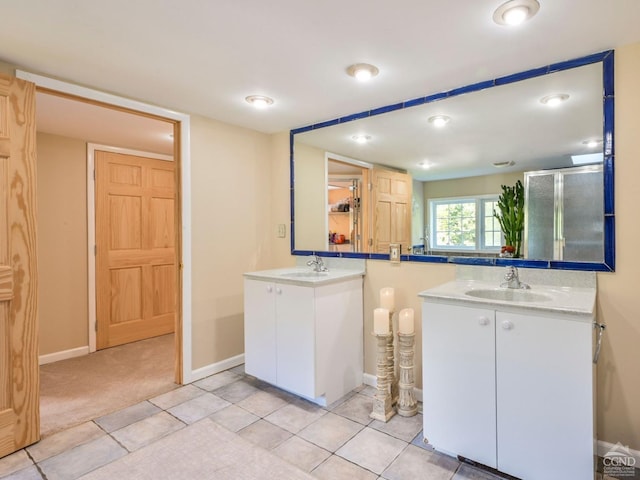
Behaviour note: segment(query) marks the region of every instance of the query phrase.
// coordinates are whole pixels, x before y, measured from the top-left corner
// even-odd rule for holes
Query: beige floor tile
[[[409,478],[428,478],[431,480],[449,480],[457,470],[460,464],[456,459],[436,452],[430,452],[410,444],[393,462],[388,468],[384,470],[383,477],[388,480],[403,480]]]
[[[208,391],[212,391],[239,380],[243,377],[231,371],[224,371],[217,374],[210,376],[198,381],[194,382],[193,385]]]
[[[33,465],[33,461],[30,459],[25,450],[19,450],[17,452],[7,456],[0,458],[0,478],[7,476],[10,474],[18,471],[24,469]]]
[[[265,420],[286,430],[295,434],[327,413],[324,409],[316,408],[314,409],[304,405],[291,403],[283,407],[266,417]]]
[[[293,435],[291,433],[264,420],[259,420],[255,422],[239,431],[238,434],[247,440],[265,449],[270,450],[276,447]]]
[[[180,404],[167,410],[172,415],[187,424],[191,424],[208,416],[232,404],[211,393],[207,393]]]
[[[300,437],[313,443],[333,453],[365,427],[363,425],[335,414],[329,412],[299,432]]]
[[[336,452],[336,454],[360,466],[377,474],[381,474],[398,456],[407,447],[407,443],[373,429],[366,427]]]
[[[259,417],[235,405],[231,405],[209,416],[211,420],[231,431],[236,432],[257,421]]]
[[[17,471],[7,476],[0,476],[4,480],[42,480],[42,476],[35,465],[33,465],[26,468]]]
[[[411,442],[422,429],[423,425],[423,420],[422,415],[417,415],[410,417],[403,417],[396,414],[387,423],[375,420],[368,425],[370,427],[390,435],[407,442]]]
[[[187,385],[171,391],[153,398],[149,400],[150,402],[164,410],[171,408],[184,402],[205,394],[206,392],[192,385]]]
[[[333,413],[343,416],[364,425],[368,425],[372,420],[369,415],[372,411],[372,398],[365,395],[357,394],[345,402],[333,409]]]
[[[94,420],[101,428],[107,432],[112,432],[119,429],[160,412],[160,408],[154,405],[149,402],[145,401],[105,416],[100,417]]]
[[[333,455],[311,472],[316,477],[322,480],[375,480],[379,477],[375,474],[336,455]]]
[[[67,451],[43,461],[39,465],[48,480],[68,480],[77,478],[93,470],[109,463],[127,454],[127,452],[124,448],[117,444],[115,440],[108,436],[105,436]]]
[[[232,403],[237,403],[252,395],[258,391],[257,388],[243,380],[239,380],[239,381],[231,383],[213,391],[216,395]]]
[[[257,392],[237,403],[238,406],[250,412],[259,417],[264,417],[272,413],[282,407],[287,405],[287,401],[272,393],[264,391],[257,391]]]
[[[275,454],[292,464],[309,473],[332,454],[331,453],[319,447],[296,436],[295,435],[281,444],[273,450]]]
[[[113,437],[130,452],[134,451],[184,427],[186,425],[167,413],[162,411],[154,415],[127,426],[112,433]]]
[[[87,422],[44,438],[38,443],[26,448],[36,463],[38,463],[48,458],[52,457],[72,448],[96,439],[102,437],[106,436],[105,432],[93,422]]]

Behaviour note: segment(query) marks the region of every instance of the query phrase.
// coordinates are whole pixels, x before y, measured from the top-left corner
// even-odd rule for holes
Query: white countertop
[[[364,276],[365,271],[358,269],[336,269],[332,268],[325,272],[314,272],[311,268],[294,267],[243,273],[245,278],[291,284],[306,286],[318,286],[352,279]]]
[[[419,296],[429,301],[435,301],[441,303],[459,303],[467,306],[486,307],[512,311],[546,312],[590,318],[594,317],[595,311],[596,288],[531,285],[531,290],[516,290],[512,292],[517,295],[521,293],[532,298],[523,300],[503,300],[492,298],[481,298],[468,294],[471,292],[486,291],[490,290],[498,296],[510,294],[509,289],[499,287],[499,284],[484,282],[476,280],[457,280],[420,292]]]

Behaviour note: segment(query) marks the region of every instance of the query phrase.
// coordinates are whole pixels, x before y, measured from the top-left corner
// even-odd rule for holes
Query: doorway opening
[[[87,143],[115,145],[119,155],[141,156],[140,151],[151,152],[150,156],[172,157],[176,164],[172,182],[176,192],[173,207],[166,201],[162,207],[165,223],[160,229],[164,237],[173,236],[175,249],[173,266],[169,269],[167,261],[154,273],[160,284],[171,284],[174,291],[170,300],[160,294],[161,307],[167,310],[169,305],[175,304],[174,322],[175,332],[169,340],[165,339],[156,344],[169,345],[173,359],[171,381],[178,384],[190,382],[191,373],[190,307],[184,300],[190,296],[189,208],[188,201],[183,201],[181,194],[188,185],[188,146],[181,140],[188,139],[189,120],[188,116],[131,101],[19,71],[18,76],[37,84],[37,114],[49,112],[58,130],[45,127],[46,121],[39,116],[36,122],[39,137],[44,136],[49,144],[62,140],[67,146],[84,142],[83,173],[80,188],[86,190],[83,205],[86,224],[84,234],[85,275],[84,280],[86,294],[84,307],[78,298],[84,295],[67,295],[67,307],[72,309],[80,304],[78,310],[86,312],[81,335],[85,338],[70,349],[63,341],[79,325],[48,324],[45,330],[57,332],[46,353],[41,350],[41,364],[85,354],[96,349],[95,321],[90,324],[89,313],[95,313],[95,302],[88,293],[95,293],[95,271],[89,272],[89,261],[94,259],[95,250],[86,246],[95,241],[95,227],[87,225],[93,213],[87,199],[96,194],[93,190],[93,168],[87,168]],[[138,137],[137,143],[130,138],[118,139],[115,127],[103,119],[93,120],[102,131],[102,135],[84,132],[81,127],[76,133],[62,132],[62,125],[75,123],[87,127],[90,119],[74,114],[74,108],[98,109],[107,116],[132,119],[134,123],[153,123],[164,127],[162,139],[152,138],[154,134],[135,128],[124,129]],[[65,163],[55,179],[78,189],[78,176],[73,174]],[[46,293],[63,301],[65,281],[61,278],[55,283],[48,279],[49,287]],[[46,101],[64,102],[65,108],[46,109]],[[64,228],[68,226],[64,217],[58,225],[59,233],[71,233]],[[57,272],[74,271],[77,281],[79,268],[69,265]],[[55,248],[60,247],[60,243],[51,242],[44,248],[51,248],[55,258]],[[115,293],[126,294],[130,290],[130,282]],[[41,174],[38,183],[38,193],[47,179]],[[41,310],[41,323],[49,312],[43,304]],[[165,145],[162,150],[153,145],[163,141]],[[166,183],[169,176],[155,176]],[[66,189],[66,185],[57,185],[57,191]],[[120,310],[120,320],[129,320]],[[153,297],[154,289],[151,285],[147,290]],[[170,216],[172,221],[169,229],[166,221]],[[58,241],[68,242],[62,234]],[[43,292],[46,284],[41,281],[40,288]],[[69,207],[63,203],[57,207]],[[124,274],[128,281],[132,276]],[[135,304],[130,309],[126,314],[130,314]],[[56,222],[49,216],[48,221]],[[135,361],[130,367],[135,369]],[[110,148],[102,147],[106,152]]]

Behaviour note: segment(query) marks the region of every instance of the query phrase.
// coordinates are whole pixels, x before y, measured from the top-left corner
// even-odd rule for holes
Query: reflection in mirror
[[[556,261],[589,263],[585,268],[609,270],[613,268],[613,251],[604,230],[613,231],[613,205],[607,205],[603,185],[612,185],[612,159],[602,167],[612,145],[612,125],[603,114],[603,94],[613,100],[606,78],[612,75],[612,51],[494,81],[490,85],[474,86],[292,131],[292,165],[294,182],[293,252],[338,252],[342,255],[388,253],[389,243],[400,243],[407,260],[438,261],[434,256],[447,257],[449,262],[468,256],[497,258],[504,240],[493,212],[502,185],[514,185],[518,179],[527,185],[524,259],[545,261],[536,266],[555,266]],[[537,183],[546,183],[547,189],[532,189]],[[610,215],[610,225],[605,229],[605,211]]]

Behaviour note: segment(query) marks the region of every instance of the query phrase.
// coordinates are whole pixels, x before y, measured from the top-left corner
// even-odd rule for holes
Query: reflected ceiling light
[[[591,148],[595,148],[602,143],[601,142],[600,140],[595,140],[591,139],[593,140],[586,140],[581,143],[587,146],[585,147]]]
[[[503,4],[494,11],[493,18],[494,22],[500,25],[511,26],[519,25],[533,17],[538,11],[540,6],[537,0],[510,0]]]
[[[426,161],[422,161],[417,164],[417,165],[421,168],[426,170],[430,168],[430,164]]]
[[[253,106],[258,109],[264,109],[273,104],[274,100],[270,97],[259,95],[249,95],[244,100]]]
[[[354,141],[360,144],[364,144],[371,140],[371,136],[367,135],[354,135],[352,138]]]
[[[500,162],[493,162],[492,165],[497,168],[502,168],[511,166],[515,165],[515,162],[513,161],[502,161]]]
[[[550,107],[555,107],[568,100],[570,96],[567,94],[551,94],[553,95],[548,95],[540,99],[541,103]]]
[[[439,128],[443,127],[451,120],[450,117],[443,115],[438,115],[430,117],[429,117],[428,121],[434,125],[434,126]]]
[[[362,63],[352,65],[347,68],[347,73],[351,76],[355,78],[360,81],[367,81],[374,77],[378,75],[379,69],[375,66],[370,64]]]

